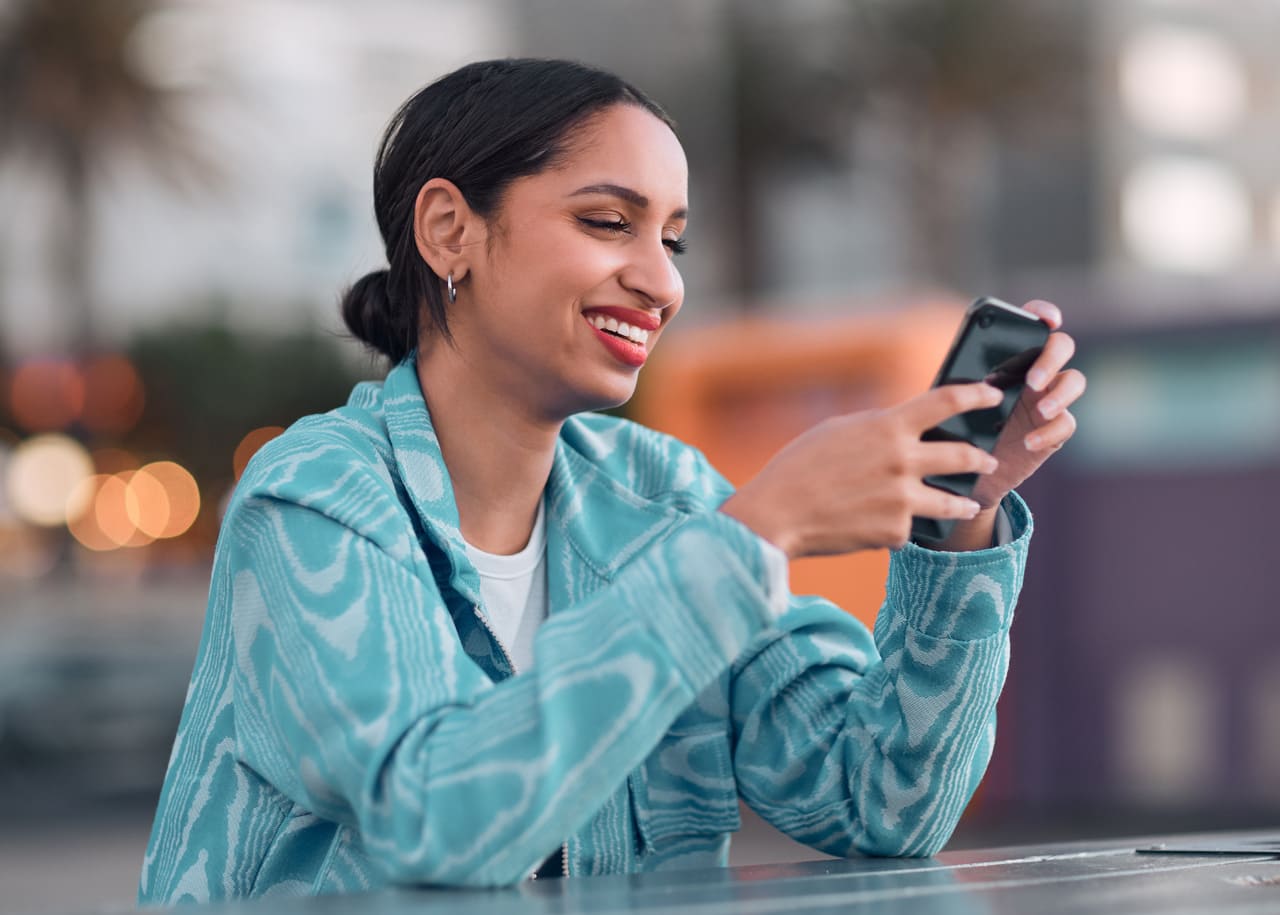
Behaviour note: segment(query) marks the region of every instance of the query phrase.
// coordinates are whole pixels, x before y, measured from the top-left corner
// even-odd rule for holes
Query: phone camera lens
[[[978,325],[982,328],[989,328],[994,322],[994,316],[990,314],[981,314],[978,318]]]

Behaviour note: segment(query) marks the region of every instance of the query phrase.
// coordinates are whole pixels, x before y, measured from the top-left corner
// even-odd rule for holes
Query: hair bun
[[[393,307],[389,283],[389,270],[383,269],[366,274],[347,290],[343,298],[341,307],[343,319],[351,333],[371,348],[386,356],[394,363],[401,361],[410,351],[416,343],[417,330],[416,313],[412,308],[398,309]]]

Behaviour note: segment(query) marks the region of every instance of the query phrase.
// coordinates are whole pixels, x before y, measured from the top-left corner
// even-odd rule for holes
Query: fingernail
[[[975,518],[981,510],[981,506],[977,503],[969,499],[966,506],[967,511],[966,518],[971,519]]]
[[[1044,369],[1034,368],[1027,373],[1026,380],[1027,385],[1037,392],[1043,389],[1048,380],[1048,374]]]
[[[999,467],[999,461],[993,458],[987,463],[985,472],[989,474],[995,472]]]
[[[1045,419],[1051,419],[1059,413],[1060,407],[1058,402],[1051,398],[1047,398],[1040,401],[1038,405],[1038,410]]]
[[[1039,450],[1043,442],[1042,437],[1038,434],[1030,434],[1025,438],[1024,443],[1027,450],[1032,451]]]

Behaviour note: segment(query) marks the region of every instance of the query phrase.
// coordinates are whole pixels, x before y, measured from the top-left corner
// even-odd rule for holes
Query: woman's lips
[[[589,318],[584,315],[584,319],[589,329],[613,356],[620,362],[636,369],[644,364],[648,356],[647,346],[622,337],[603,329],[595,327],[591,322]]]

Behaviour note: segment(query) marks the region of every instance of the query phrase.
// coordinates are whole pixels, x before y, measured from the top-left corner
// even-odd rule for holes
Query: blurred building
[[[1274,673],[1280,645],[1266,545],[1274,541],[1274,506],[1280,502],[1280,231],[1277,221],[1280,68],[1267,40],[1280,23],[1280,8],[1270,3],[1217,4],[1133,0],[1095,5],[1092,26],[1098,252],[1090,276],[1076,287],[1093,298],[1078,360],[1090,378],[1090,392],[1079,405],[1080,433],[1065,454],[1027,487],[1042,520],[1004,709],[1009,713],[994,794],[1075,810],[1196,811],[1201,822],[1264,821],[1280,806],[1280,701]]]
[[[124,149],[94,187],[93,278],[108,332],[116,341],[143,327],[217,306],[248,328],[270,329],[314,322],[336,328],[338,291],[383,258],[371,207],[372,163],[381,131],[398,105],[420,85],[472,58],[507,54],[513,43],[506,3],[386,0],[354,7],[336,0],[233,0],[227,3],[175,0],[144,19],[129,43],[130,60],[151,80],[192,92],[183,123],[207,170],[172,183]],[[47,177],[38,161],[10,160],[0,175],[6,213],[22,214],[3,235],[1,338],[20,351],[56,350],[66,336],[48,277]]]
[[[1208,283],[1256,295],[1252,309],[1275,313],[1280,245],[1280,166],[1274,153],[1280,126],[1280,68],[1271,44],[1280,22],[1280,7],[1268,2],[1220,4],[1142,0],[1097,4],[1093,28],[1099,57],[1096,74],[1097,148],[1104,205],[1102,265],[1111,275],[1177,278],[1188,295],[1149,295],[1147,305],[1131,300],[1133,308],[1205,312]]]
[[[730,313],[748,297],[816,312],[923,283],[983,292],[1036,288],[1079,299],[1073,310],[1106,320],[1127,314],[1157,319],[1195,310],[1196,292],[1209,282],[1233,311],[1270,311],[1280,260],[1280,181],[1273,157],[1279,66],[1266,45],[1280,12],[1267,3],[1211,4],[1158,0],[1025,6],[1050,10],[976,53],[952,36],[962,61],[1017,54],[1054,31],[1049,77],[1012,111],[982,111],[980,99],[925,114],[937,125],[928,156],[909,113],[912,97],[857,63],[884,43],[865,27],[860,4],[838,0],[784,7],[747,0],[610,0],[584,15],[578,0],[380,0],[353,8],[336,0],[172,1],[143,23],[130,48],[138,66],[158,81],[197,89],[189,125],[216,174],[176,190],[124,155],[97,188],[94,277],[115,333],[214,302],[254,324],[335,323],[336,291],[382,259],[369,197],[373,152],[387,118],[413,90],[466,60],[510,54],[571,56],[614,68],[664,101],[677,117],[692,162],[693,255],[683,262],[694,321]],[[37,163],[10,161],[0,175],[7,212],[23,214],[3,236],[3,331],[12,348],[47,349],[61,339],[42,247],[47,222]],[[744,131],[744,121],[796,107],[803,116],[771,133]],[[912,246],[933,249],[942,269],[923,270]],[[920,27],[893,34],[896,40],[948,40]],[[832,136],[803,126],[827,122]],[[999,3],[969,0],[975,12]]]

